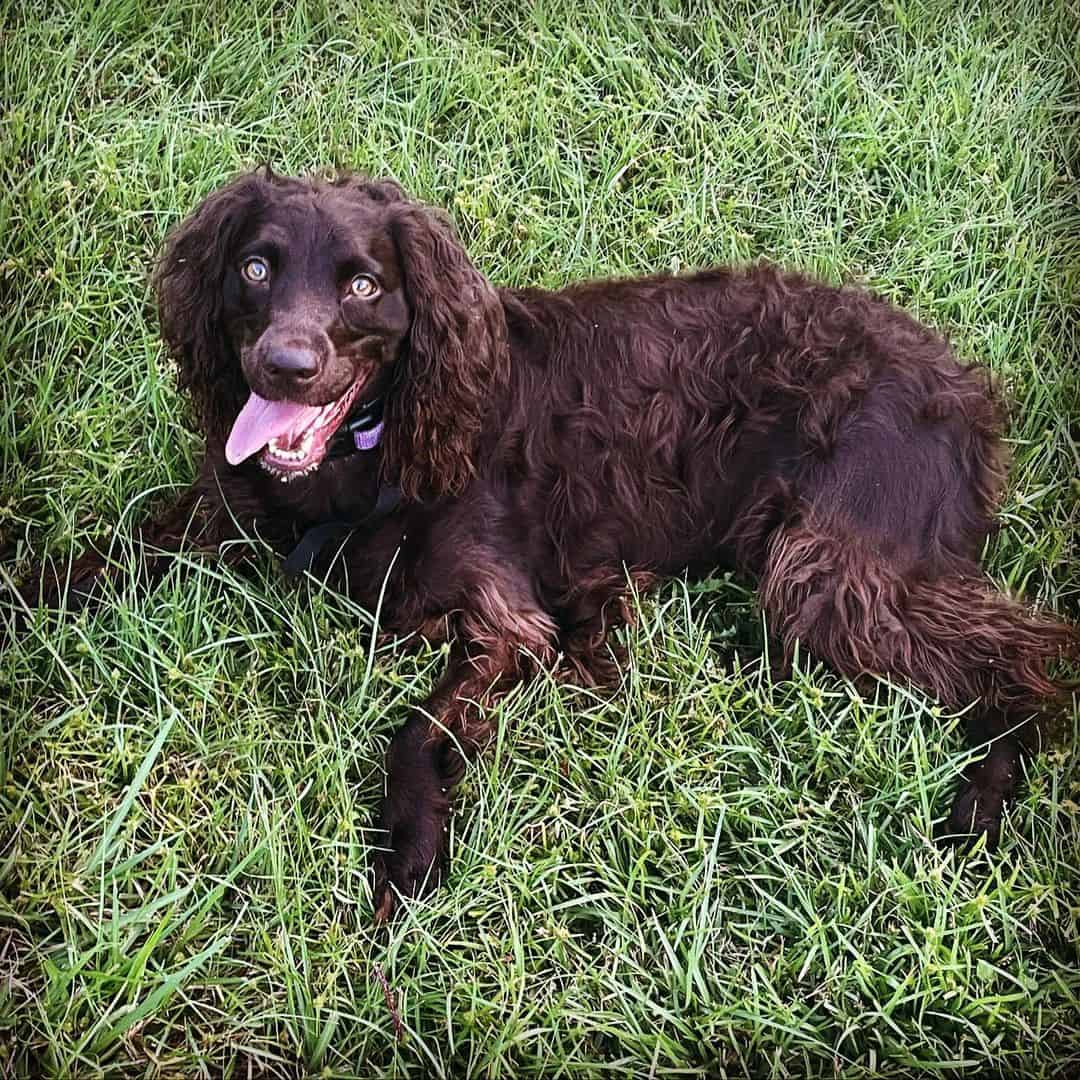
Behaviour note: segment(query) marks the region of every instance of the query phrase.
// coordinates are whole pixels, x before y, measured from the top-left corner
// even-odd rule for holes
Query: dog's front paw
[[[38,568],[17,591],[21,600],[20,606],[25,610],[41,609],[55,611],[65,608],[70,615],[76,613],[100,600],[102,594],[107,563],[104,557],[95,551],[90,551],[68,565],[44,565]]]
[[[376,851],[374,858],[374,919],[380,924],[391,917],[400,899],[417,897],[435,888],[440,882],[446,862],[449,801],[444,795],[404,798],[399,794],[384,803],[378,842],[382,850]]]

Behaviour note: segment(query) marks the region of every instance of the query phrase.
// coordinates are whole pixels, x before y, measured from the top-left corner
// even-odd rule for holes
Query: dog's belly
[[[769,529],[779,521],[783,510],[777,494],[790,491],[795,478],[798,447],[792,425],[777,421],[773,428],[748,430],[732,435],[721,422],[678,438],[676,452],[662,458],[645,456],[641,443],[631,438],[599,451],[594,446],[580,455],[566,455],[559,470],[543,486],[531,485],[512,494],[518,517],[526,518],[528,509],[543,504],[547,508],[542,520],[535,520],[527,545],[530,565],[543,568],[543,592],[550,597],[571,594],[584,580],[625,578],[628,571],[670,576],[688,572],[693,576],[748,563],[742,534],[748,528]]]
[[[608,454],[596,465],[584,460],[572,473],[564,473],[552,490],[547,528],[535,541],[561,551],[565,587],[599,571],[646,570],[663,576],[737,568],[755,575],[763,566],[770,537],[787,521],[804,514],[842,525],[844,531],[909,564],[922,563],[930,570],[975,561],[990,526],[1001,467],[996,436],[974,429],[962,414],[930,418],[896,406],[885,387],[872,389],[840,422],[826,451],[801,439],[795,415],[778,416],[770,426],[743,428],[718,455],[702,452],[701,442],[720,438],[722,426],[686,438],[686,452],[666,461],[639,460],[632,446],[625,455]]]

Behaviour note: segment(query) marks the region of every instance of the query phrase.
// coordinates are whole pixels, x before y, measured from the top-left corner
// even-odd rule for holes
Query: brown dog
[[[199,479],[169,515],[144,531],[152,571],[183,541],[214,549],[243,530],[256,530],[299,568],[334,566],[359,602],[373,609],[381,593],[385,627],[453,640],[447,676],[392,740],[382,821],[389,849],[376,858],[376,912],[382,918],[436,875],[444,854],[449,791],[489,732],[482,707],[541,663],[561,661],[579,678],[601,682],[612,674],[605,636],[619,612],[628,572],[640,581],[731,565],[756,579],[768,624],[789,653],[797,640],[845,676],[881,673],[918,685],[952,707],[969,705],[972,743],[992,742],[987,756],[969,769],[944,831],[997,837],[1003,801],[1019,781],[1021,754],[1059,690],[1046,664],[1078,643],[1075,630],[1029,613],[991,586],[977,564],[1005,475],[1000,413],[985,373],[958,365],[942,338],[866,291],[836,288],[767,267],[579,284],[558,292],[496,289],[473,267],[442,216],[408,199],[396,184],[345,176],[334,182],[245,175],[213,195],[172,235],[156,279],[163,331],[205,430],[207,449]],[[75,563],[67,582],[34,583],[34,600],[89,596],[107,561],[94,551]]]

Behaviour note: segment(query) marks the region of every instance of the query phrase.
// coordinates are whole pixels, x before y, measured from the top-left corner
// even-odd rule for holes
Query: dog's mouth
[[[268,472],[284,481],[306,475],[318,468],[326,454],[328,442],[344,419],[360,388],[361,380],[357,380],[337,400],[321,406],[310,406],[287,401],[270,401],[252,393],[234,422],[226,442],[225,455],[229,464],[237,466],[260,450],[259,464]]]

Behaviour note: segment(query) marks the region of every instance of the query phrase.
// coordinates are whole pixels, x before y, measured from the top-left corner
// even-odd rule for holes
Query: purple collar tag
[[[379,444],[383,430],[383,423],[381,420],[373,427],[365,430],[355,429],[353,433],[354,444],[357,450],[365,451],[373,449]]]

